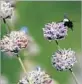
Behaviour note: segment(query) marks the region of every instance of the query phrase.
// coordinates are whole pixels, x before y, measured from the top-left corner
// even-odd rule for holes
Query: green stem
[[[27,72],[23,63],[20,57],[20,56],[17,55],[17,57],[22,68],[25,74],[26,72],[27,74]]]
[[[71,72],[74,79],[76,83],[76,84],[80,84],[79,83],[73,71],[71,70],[73,69],[69,69],[70,73]]]
[[[3,19],[3,21],[5,25],[7,32],[8,33],[12,32],[10,31],[13,30],[15,29],[13,25],[12,24],[8,24],[8,21],[5,19]]]
[[[57,48],[60,49],[61,49],[57,40],[55,40],[56,44],[57,44]]]
[[[23,63],[21,59],[20,56],[17,55],[17,58],[18,58],[19,62],[25,74],[27,74],[27,72]],[[32,84],[31,81],[29,81],[29,84]],[[17,84],[19,84],[18,82]],[[30,80],[30,79],[29,79]]]

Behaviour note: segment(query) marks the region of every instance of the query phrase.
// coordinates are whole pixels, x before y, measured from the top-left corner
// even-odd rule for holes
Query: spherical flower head
[[[0,18],[7,19],[5,18],[10,18],[11,17],[13,12],[13,8],[11,3],[7,1],[1,0],[0,3]]]
[[[34,84],[51,84],[52,83],[52,79],[50,77],[47,73],[44,72],[46,71],[44,71],[39,68],[37,68],[37,69],[32,71],[26,74],[28,75],[26,76],[21,80],[20,80],[19,84],[31,84],[29,83]]]
[[[10,37],[13,41],[15,43],[20,47],[18,48],[27,48],[28,42],[28,38],[26,34],[27,33],[25,33],[21,31],[13,31],[10,33]]]
[[[67,28],[68,27],[64,26],[64,22],[61,22],[57,23],[53,22],[51,23],[45,24],[45,28],[43,28],[43,31],[44,37],[48,39],[49,40],[55,40],[64,39],[67,34]]]
[[[60,49],[52,55],[52,59],[51,60],[53,68],[54,67],[58,70],[60,71],[67,70],[71,69],[73,66],[75,62],[76,64],[76,60],[75,53],[73,50],[69,49],[68,50],[64,49]]]
[[[18,46],[12,41],[12,38],[11,40],[9,36],[4,36],[2,40],[0,41],[0,45],[1,51],[6,52],[11,52],[18,53],[19,49],[20,50]]]
[[[0,45],[1,51],[14,53],[17,54],[18,54],[18,52],[22,49],[27,48],[28,43],[28,39],[26,34],[24,32],[18,31],[12,31],[11,33],[3,37],[1,41],[0,40]]]

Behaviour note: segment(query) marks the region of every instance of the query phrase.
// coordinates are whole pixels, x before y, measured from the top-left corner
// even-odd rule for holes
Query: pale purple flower
[[[52,79],[50,77],[45,71],[41,70],[41,68],[38,68],[28,73],[27,74],[26,76],[22,78],[23,79],[19,81],[19,84],[52,84]]]
[[[1,51],[6,52],[16,53],[17,54],[21,49],[26,48],[27,48],[28,42],[28,38],[26,34],[24,32],[20,31],[12,31],[11,33],[3,37],[1,41],[0,40],[0,45]]]
[[[60,23],[53,22],[51,23],[45,24],[45,27],[43,29],[43,34],[46,39],[51,40],[55,40],[64,39],[67,34],[67,28],[68,27],[64,26],[64,22],[58,22]]]
[[[54,67],[58,70],[60,71],[70,69],[73,67],[74,63],[76,63],[76,61],[75,52],[73,50],[69,49],[68,50],[64,49],[60,49],[52,55],[52,59],[51,60],[53,68]]]
[[[12,3],[9,2],[11,1],[1,0],[0,3],[0,18],[7,19],[7,18],[11,18],[14,8],[13,6],[12,8]]]
[[[11,37],[9,38],[13,40],[12,41],[16,43],[19,47],[20,48],[26,48],[28,44],[28,38],[27,34],[21,31],[12,31],[9,36]]]

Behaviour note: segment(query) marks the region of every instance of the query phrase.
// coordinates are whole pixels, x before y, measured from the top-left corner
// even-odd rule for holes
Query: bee
[[[68,18],[66,14],[64,14],[64,20],[63,18],[64,26],[66,26],[72,30],[73,32],[73,22]]]

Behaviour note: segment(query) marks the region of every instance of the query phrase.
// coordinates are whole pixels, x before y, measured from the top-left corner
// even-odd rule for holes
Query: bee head
[[[66,26],[72,30],[73,32],[73,22],[69,20],[69,21],[64,22],[64,26]]]
[[[64,26],[66,26],[72,30],[73,32],[73,23],[68,17],[66,13],[64,15],[63,23],[64,21]]]

